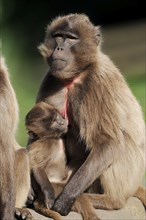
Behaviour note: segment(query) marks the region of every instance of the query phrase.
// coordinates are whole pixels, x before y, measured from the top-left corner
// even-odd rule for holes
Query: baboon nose
[[[61,51],[65,49],[62,47],[58,47],[56,48],[59,52],[61,49]]]

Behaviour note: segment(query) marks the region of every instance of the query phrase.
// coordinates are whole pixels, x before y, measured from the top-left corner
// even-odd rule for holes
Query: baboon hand
[[[62,194],[55,202],[52,209],[57,212],[58,212],[62,215],[64,216],[68,215],[68,214],[71,210],[71,208],[74,203],[75,199],[72,199],[67,197]]]

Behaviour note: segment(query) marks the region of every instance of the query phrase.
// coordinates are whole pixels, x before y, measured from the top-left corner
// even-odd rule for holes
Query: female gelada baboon
[[[65,215],[69,212],[76,197],[87,190],[96,194],[96,208],[107,209],[118,209],[123,207],[129,197],[135,195],[140,198],[139,193],[142,189],[143,193],[141,197],[144,203],[144,189],[138,188],[144,175],[145,141],[145,126],[141,109],[137,101],[131,92],[121,73],[109,58],[103,54],[100,48],[100,29],[92,24],[86,15],[82,14],[69,14],[69,15],[56,18],[48,25],[45,40],[39,49],[49,65],[49,70],[42,83],[37,98],[37,102],[42,100],[51,104],[60,111],[64,118],[68,118],[69,123],[65,146],[66,146],[68,166],[76,171],[54,203],[53,209]],[[80,166],[76,166],[77,162]]]

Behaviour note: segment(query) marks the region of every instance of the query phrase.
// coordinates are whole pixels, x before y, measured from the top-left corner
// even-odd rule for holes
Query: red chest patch
[[[66,89],[65,98],[64,104],[61,111],[60,112],[63,118],[67,119],[68,121],[68,113],[67,115],[68,107],[68,89]]]
[[[80,77],[75,78],[74,80],[70,81],[64,83],[64,86],[66,90],[65,95],[65,100],[62,110],[60,112],[63,117],[68,120],[68,123],[71,124],[71,120],[69,119],[68,108],[68,92],[72,90],[74,87],[76,83],[80,82]]]

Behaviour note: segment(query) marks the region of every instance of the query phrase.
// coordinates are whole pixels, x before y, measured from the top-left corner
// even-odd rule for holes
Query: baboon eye
[[[72,35],[68,34],[70,35],[66,35],[67,38],[72,40],[76,40],[79,39],[76,35]]]
[[[37,134],[33,133],[35,132],[29,131],[27,132],[30,138],[34,140],[38,138]]]
[[[76,35],[72,34],[68,34],[64,33],[66,34],[58,33],[56,33],[52,36],[55,38],[67,38],[71,40],[75,40],[79,39]]]
[[[55,38],[60,38],[58,37],[63,38],[63,35],[58,33],[57,33],[52,36]]]

